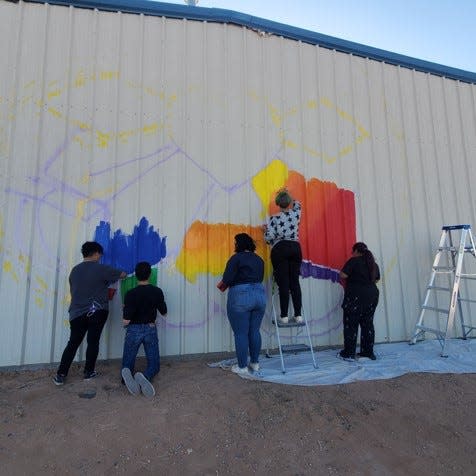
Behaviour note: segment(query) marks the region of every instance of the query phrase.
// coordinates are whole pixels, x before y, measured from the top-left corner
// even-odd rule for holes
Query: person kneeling
[[[152,268],[148,262],[139,262],[134,269],[139,285],[126,293],[124,300],[123,323],[126,330],[123,353],[121,374],[127,388],[131,394],[137,395],[141,392],[148,397],[155,396],[155,390],[151,382],[152,378],[160,371],[160,360],[159,347],[156,324],[157,310],[163,317],[168,313],[163,292],[160,288],[149,283]],[[146,371],[134,373],[134,369],[137,353],[141,344],[143,345],[147,361]]]

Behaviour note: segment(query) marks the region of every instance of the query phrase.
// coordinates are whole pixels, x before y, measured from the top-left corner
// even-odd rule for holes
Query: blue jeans
[[[234,334],[235,346],[239,367],[246,367],[248,362],[248,350],[250,357],[250,363],[258,363],[258,359],[261,348],[261,343],[260,326],[265,312],[266,304],[266,297],[264,287],[261,283],[243,284],[233,286],[228,290],[227,309],[228,318]]]
[[[124,343],[122,363],[122,368],[129,368],[132,374],[134,371],[135,361],[140,345],[143,344],[147,361],[147,367],[143,374],[149,381],[159,372],[160,368],[159,341],[158,343],[157,329],[155,324],[129,324],[126,328],[126,333]]]

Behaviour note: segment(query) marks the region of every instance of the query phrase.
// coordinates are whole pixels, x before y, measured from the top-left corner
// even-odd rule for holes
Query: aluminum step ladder
[[[453,225],[451,226],[443,226],[440,240],[432,267],[431,275],[420,314],[409,344],[414,344],[419,340],[423,340],[425,332],[435,334],[441,346],[441,357],[447,357],[445,350],[448,334],[453,328],[457,307],[461,325],[462,338],[466,339],[476,327],[465,324],[463,313],[463,303],[466,303],[466,308],[470,311],[471,304],[475,304],[476,300],[462,298],[460,286],[462,280],[476,280],[476,272],[462,272],[476,263],[471,259],[472,263],[463,263],[465,255],[472,255],[476,260],[476,248],[470,225]],[[424,319],[429,311],[445,316],[446,322],[441,328],[434,328],[424,325]],[[460,233],[459,245],[455,246],[452,233]],[[433,298],[437,305],[431,306],[429,300]],[[441,278],[446,278],[446,286],[440,283]],[[438,301],[444,301],[443,305],[438,305]],[[470,287],[469,282],[466,289]]]
[[[284,354],[288,353],[292,353],[296,354],[300,352],[310,351],[313,365],[316,370],[318,367],[313,347],[306,313],[302,307],[301,314],[303,321],[299,323],[292,321],[290,317],[289,323],[285,324],[279,324],[277,308],[275,301],[279,298],[278,288],[273,278],[271,301],[272,305],[271,322],[274,332],[270,333],[268,342],[267,357],[271,357],[269,350],[269,343],[274,335],[276,335],[281,363],[282,372],[286,373],[284,358]],[[290,330],[290,339],[291,343],[284,345],[281,341],[281,332],[284,330]],[[308,344],[296,342],[303,337],[307,337]]]

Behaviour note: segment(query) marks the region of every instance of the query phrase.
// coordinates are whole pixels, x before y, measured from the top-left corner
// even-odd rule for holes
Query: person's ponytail
[[[359,253],[363,256],[367,266],[369,272],[370,280],[375,283],[377,276],[377,267],[374,256],[373,256],[372,252],[368,249],[366,244],[362,242],[354,243],[353,250]]]

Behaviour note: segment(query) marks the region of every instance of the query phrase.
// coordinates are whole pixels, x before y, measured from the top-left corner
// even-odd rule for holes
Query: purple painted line
[[[59,157],[67,148],[70,144],[76,134],[80,131],[85,132],[85,131],[78,127],[78,128],[73,129],[71,136],[67,136],[64,141],[56,150],[53,154],[46,162],[43,168],[44,175],[48,175],[48,170]]]
[[[42,199],[23,192],[18,191],[8,188],[4,190],[6,191],[4,192],[21,197],[26,200],[33,202],[41,203],[50,207],[53,209],[70,217],[74,217],[74,214],[69,213],[65,210],[61,208],[57,205]]]
[[[89,174],[90,177],[94,177],[110,171],[116,169],[121,168],[125,166],[139,161],[146,160],[160,154],[165,151],[169,150],[173,146],[169,145],[165,145],[167,146],[162,147],[151,153],[144,156],[128,160],[120,164],[109,167],[103,169]]]
[[[178,153],[181,152],[180,149],[177,149],[163,159],[160,160],[141,173],[133,179],[125,184],[122,188],[112,195],[108,201],[112,201],[121,193],[138,181],[145,175],[155,168],[169,160]]]
[[[340,279],[339,272],[331,268],[315,264],[309,261],[302,261],[300,273],[303,278],[311,277],[315,279],[320,279],[331,280],[332,282],[339,283]]]
[[[201,327],[203,327],[211,320],[210,315],[209,317],[204,319],[204,320],[198,322],[187,324],[186,323],[174,324],[168,321],[165,322],[165,326],[169,328],[176,329],[197,329]]]

